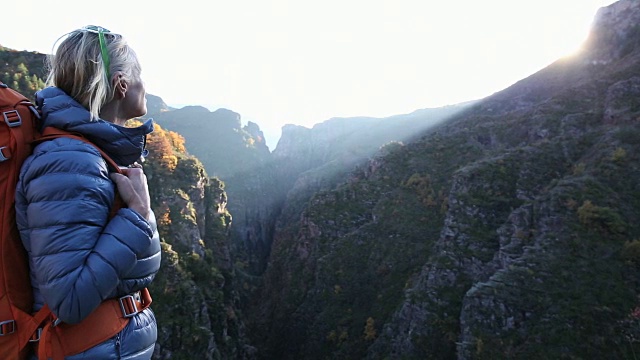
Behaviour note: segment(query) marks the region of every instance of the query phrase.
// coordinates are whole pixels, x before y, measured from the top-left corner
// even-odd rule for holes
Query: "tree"
[[[366,320],[366,324],[364,330],[364,338],[366,341],[370,341],[375,339],[376,337],[375,320],[371,317],[370,317]]]

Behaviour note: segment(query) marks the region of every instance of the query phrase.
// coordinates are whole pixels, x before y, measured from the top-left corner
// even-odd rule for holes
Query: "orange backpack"
[[[45,128],[41,134],[38,130],[40,114],[27,98],[0,82],[0,192],[1,196],[0,201],[0,360],[25,360],[30,351],[36,350],[40,359],[62,359],[66,356],[82,352],[114,336],[124,328],[132,316],[148,307],[152,301],[147,288],[142,291],[140,300],[135,299],[130,295],[117,299],[106,300],[84,320],[77,324],[71,325],[63,323],[59,324],[54,315],[46,305],[36,313],[32,314],[33,298],[28,265],[28,259],[17,229],[15,214],[15,192],[21,165],[31,153],[35,143],[63,136],[75,138],[90,144],[98,149],[107,163],[116,171],[121,171],[117,164],[100,149],[82,136],[51,128]],[[112,215],[122,206],[118,196]]]

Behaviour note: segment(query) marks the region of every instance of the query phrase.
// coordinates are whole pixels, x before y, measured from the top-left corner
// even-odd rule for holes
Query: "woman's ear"
[[[128,86],[128,84],[123,75],[122,72],[117,72],[113,75],[112,80],[112,84],[114,91],[114,95],[116,99],[121,99],[125,97]]]

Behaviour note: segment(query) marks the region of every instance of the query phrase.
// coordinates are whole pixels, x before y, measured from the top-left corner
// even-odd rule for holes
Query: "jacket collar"
[[[107,153],[117,164],[125,166],[132,164],[140,158],[148,155],[145,149],[146,135],[153,131],[153,120],[149,119],[141,126],[134,128],[123,127],[101,119],[92,122],[89,111],[59,88],[55,87],[48,87],[36,93],[36,104],[42,115],[42,128],[50,126],[71,132],[79,133]]]

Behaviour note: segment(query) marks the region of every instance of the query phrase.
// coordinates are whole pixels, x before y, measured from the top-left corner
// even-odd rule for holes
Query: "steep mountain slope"
[[[239,316],[238,295],[235,289],[235,274],[231,265],[229,228],[231,221],[231,215],[226,208],[227,201],[223,183],[216,178],[209,178],[199,160],[185,153],[184,140],[181,136],[156,125],[153,133],[148,137],[147,146],[150,154],[144,166],[152,196],[152,206],[158,220],[163,249],[161,268],[150,288],[154,301],[153,308],[158,321],[159,333],[154,355],[158,359],[218,359],[222,358],[251,359],[254,351],[244,335],[244,324]]]
[[[268,261],[274,232],[278,223],[287,223],[298,220],[301,208],[313,194],[320,190],[333,188],[336,184],[342,182],[355,165],[366,161],[384,145],[391,142],[408,141],[425,129],[445,120],[469,107],[473,102],[433,109],[424,109],[408,114],[382,118],[334,118],[309,128],[293,125],[284,125],[279,143],[269,158],[259,167],[252,167],[231,177],[224,177],[230,200],[229,208],[235,219],[232,229],[237,255],[243,259],[252,275],[261,275]]]
[[[515,85],[472,106],[412,142],[391,144],[367,164],[350,173],[347,182],[315,194],[309,202],[289,196],[282,210],[297,209],[278,221],[263,285],[248,309],[249,333],[264,359],[385,358],[421,359],[518,358],[631,358],[638,352],[640,235],[640,188],[637,181],[640,170],[640,1],[622,0],[600,11],[583,53],[555,63]]]

